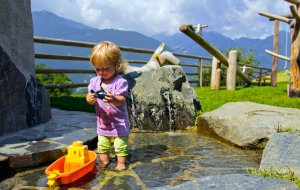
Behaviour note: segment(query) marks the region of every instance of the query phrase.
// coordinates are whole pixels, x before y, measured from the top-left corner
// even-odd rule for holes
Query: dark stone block
[[[5,133],[14,132],[46,122],[51,118],[50,98],[44,87],[38,84],[35,77],[34,61],[33,30],[30,6],[30,1],[13,1],[6,0],[1,1],[0,12],[0,31],[1,35],[0,42],[0,120],[0,135]]]

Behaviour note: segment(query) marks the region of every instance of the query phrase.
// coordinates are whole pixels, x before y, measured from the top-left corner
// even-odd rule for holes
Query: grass
[[[247,173],[250,174],[258,176],[265,177],[277,178],[294,182],[300,189],[300,179],[295,176],[295,173],[288,168],[287,167],[288,171],[289,172],[285,172],[281,171],[281,169],[278,171],[272,169],[272,167],[268,169],[270,170],[265,170],[265,169],[258,171],[260,170],[247,170]]]
[[[217,91],[211,91],[209,87],[195,87],[195,91],[202,106],[203,113],[211,111],[229,102],[248,101],[264,104],[282,107],[300,108],[300,98],[291,98],[287,97],[287,87],[288,83],[282,82],[277,84],[277,87],[265,86],[260,86],[260,87],[253,85],[247,88],[241,87],[237,87],[235,91],[227,91],[225,87],[221,87],[221,89]]]
[[[282,107],[296,108],[300,109],[300,98],[291,98],[287,97],[288,76],[284,76],[284,71],[278,72],[278,80],[277,87],[265,86],[260,86],[252,85],[246,88],[238,86],[235,91],[227,91],[225,87],[221,87],[221,89],[217,91],[211,91],[209,87],[198,87],[194,88],[202,106],[203,111],[201,113],[209,112],[229,102],[248,101],[264,104]],[[61,109],[79,111],[94,112],[94,106],[87,104],[85,98],[85,94],[77,95],[75,94],[71,96],[55,97],[51,97],[51,103],[52,107],[56,107]]]
[[[300,98],[289,98],[287,95],[287,86],[289,83],[289,76],[284,76],[284,71],[279,71],[277,77],[277,87],[271,87],[270,85],[266,86],[262,86],[252,85],[246,88],[238,86],[235,91],[227,91],[225,87],[221,87],[219,91],[214,91],[210,90],[210,87],[196,87],[195,91],[202,106],[203,113],[211,111],[229,102],[248,101],[264,104],[282,107],[296,108],[300,109]]]
[[[83,94],[77,95],[78,94],[74,94],[70,96],[53,97],[52,96],[50,100],[51,102],[51,106],[54,107],[65,110],[74,111],[80,111],[91,112],[95,112],[95,107],[87,103],[85,97],[87,95]]]
[[[286,82],[290,81],[290,76],[286,75],[284,75],[285,71],[281,71],[277,73],[277,82]]]

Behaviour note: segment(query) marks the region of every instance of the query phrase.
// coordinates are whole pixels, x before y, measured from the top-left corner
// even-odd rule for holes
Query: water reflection
[[[124,171],[114,171],[116,164],[116,159],[112,157],[111,163],[106,170],[102,171],[98,168],[98,161],[96,164],[94,171],[73,183],[61,187],[61,189],[68,189],[72,188],[85,189],[146,189],[152,187],[160,187],[168,185],[174,185],[197,178],[210,175],[236,173],[246,173],[245,168],[258,168],[261,156],[261,151],[249,150],[245,150],[214,140],[207,136],[201,135],[194,131],[177,131],[179,132],[151,133],[132,133],[130,136],[131,153],[128,157],[128,169]],[[44,173],[45,167],[41,167],[21,172],[10,178],[5,180],[0,183],[0,189],[32,189],[45,188],[47,179]]]

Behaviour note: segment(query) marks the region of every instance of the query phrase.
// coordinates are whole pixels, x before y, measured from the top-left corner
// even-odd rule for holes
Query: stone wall
[[[0,41],[0,135],[4,133],[13,132],[26,128],[34,126],[47,121],[51,118],[50,101],[49,96],[44,87],[38,84],[35,77],[34,61],[33,28],[30,4],[29,0],[22,1],[16,0],[1,0],[0,13],[0,32],[1,36]]]

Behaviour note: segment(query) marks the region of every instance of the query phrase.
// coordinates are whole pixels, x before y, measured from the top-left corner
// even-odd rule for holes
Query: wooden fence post
[[[277,57],[273,56],[272,59],[272,65],[271,82],[271,86],[274,87],[277,85],[277,75],[278,61]],[[274,23],[274,34],[273,51],[274,53],[278,53],[279,36],[279,20],[275,20]]]
[[[213,57],[212,64],[211,74],[211,78],[210,89],[213,90],[219,90],[220,85],[220,81],[216,81],[219,80],[220,80],[220,76],[217,76],[221,73],[218,71],[217,72],[218,68],[219,60],[215,57]]]
[[[227,69],[227,73],[226,80],[227,90],[235,90],[236,84],[236,80],[237,64],[237,51],[235,50],[231,50],[229,53],[229,57],[228,61],[229,65]]]
[[[199,86],[202,87],[203,85],[203,60],[201,59],[199,59]]]
[[[221,62],[219,61],[218,60],[217,64],[215,80],[216,82],[216,90],[219,90],[220,89],[221,79]]]
[[[259,69],[259,75],[258,82],[258,86],[261,86],[262,84],[262,76],[263,78],[262,73],[262,69]]]
[[[205,40],[202,37],[195,33],[192,26],[184,24],[183,23],[180,27],[180,31],[181,31],[184,33],[205,49],[211,54],[219,60],[220,60],[220,62],[226,66],[228,66],[228,58],[224,55],[217,49],[213,46],[211,45]],[[252,82],[252,81],[247,75],[243,74],[240,70],[236,70],[236,74],[240,77],[246,82],[250,85]]]

